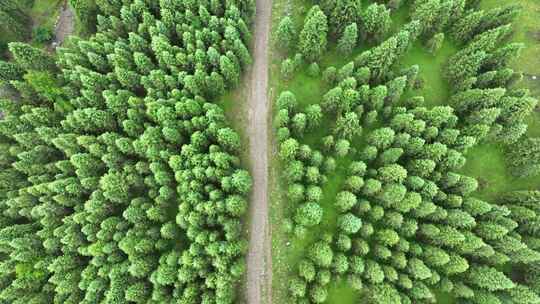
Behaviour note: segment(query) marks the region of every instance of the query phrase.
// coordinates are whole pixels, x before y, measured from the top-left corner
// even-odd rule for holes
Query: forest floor
[[[247,304],[271,304],[271,290],[270,292],[272,269],[271,265],[270,234],[268,216],[268,130],[269,110],[268,87],[268,78],[269,66],[268,57],[271,8],[271,0],[257,0],[257,13],[255,18],[254,43],[253,55],[254,59],[252,70],[248,97],[249,119],[248,129],[251,169],[253,180],[253,187],[250,211],[250,229],[249,248],[247,262]]]
[[[67,0],[62,7],[60,13],[55,29],[55,36],[54,43],[58,46],[62,44],[66,38],[74,32],[75,28],[75,16],[73,11],[69,5],[67,5]]]

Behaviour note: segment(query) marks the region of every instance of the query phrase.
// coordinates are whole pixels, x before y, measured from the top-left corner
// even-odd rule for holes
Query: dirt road
[[[54,42],[56,46],[60,46],[69,35],[73,34],[74,30],[74,26],[75,18],[74,13],[69,5],[67,5],[67,0],[64,4],[59,16],[55,29],[55,38]]]
[[[247,263],[247,304],[271,304],[271,250],[269,222],[268,187],[268,123],[269,111],[268,88],[269,55],[268,51],[271,22],[271,0],[257,0],[257,13],[255,19],[253,58],[254,63],[250,76],[250,82],[248,99],[249,113],[249,123],[248,128],[251,166],[254,184],[250,211],[250,236]]]

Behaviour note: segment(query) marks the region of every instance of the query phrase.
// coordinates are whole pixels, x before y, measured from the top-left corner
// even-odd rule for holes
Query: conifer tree
[[[320,10],[319,6],[316,5],[311,8],[306,17],[302,31],[300,32],[299,41],[299,48],[305,58],[310,61],[315,61],[321,57],[327,46],[327,37],[328,27],[327,18],[324,13]]]
[[[357,24],[351,24],[345,28],[343,35],[340,39],[338,43],[338,48],[341,53],[345,55],[349,55],[357,44],[358,36]]]
[[[283,49],[289,50],[296,37],[296,31],[292,19],[288,16],[282,18],[279,24],[276,32],[278,43]]]

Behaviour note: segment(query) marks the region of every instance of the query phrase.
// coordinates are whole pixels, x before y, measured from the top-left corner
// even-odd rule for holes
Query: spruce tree
[[[328,29],[327,18],[317,5],[311,8],[306,17],[302,31],[300,32],[299,41],[299,48],[304,57],[309,61],[316,61],[321,57],[327,46],[327,35]]]

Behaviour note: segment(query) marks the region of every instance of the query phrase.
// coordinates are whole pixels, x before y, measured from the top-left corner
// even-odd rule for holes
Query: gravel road
[[[71,8],[66,1],[63,6],[58,19],[55,29],[55,38],[54,42],[56,46],[60,46],[69,35],[73,34],[74,30],[74,26],[75,18],[74,13]]]
[[[251,170],[253,178],[253,190],[250,211],[250,236],[247,263],[247,304],[271,304],[271,254],[269,221],[268,190],[268,124],[269,110],[268,89],[269,55],[268,51],[271,22],[271,0],[256,0],[257,10],[255,20],[253,58],[254,64],[250,75],[249,96],[248,94],[249,119],[248,132],[249,138]]]

